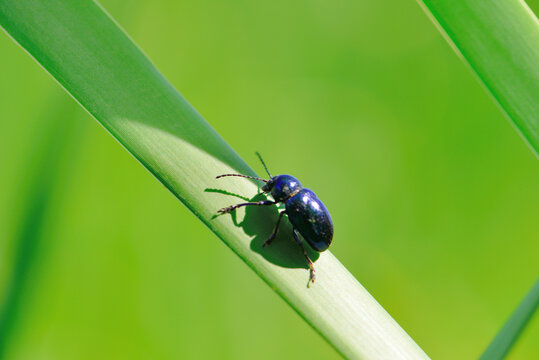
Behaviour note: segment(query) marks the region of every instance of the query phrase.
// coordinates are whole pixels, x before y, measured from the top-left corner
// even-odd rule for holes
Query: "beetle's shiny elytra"
[[[278,231],[280,222],[283,216],[287,215],[293,227],[293,235],[295,240],[301,248],[310,268],[310,281],[314,282],[315,278],[315,274],[313,262],[309,257],[298,236],[298,231],[310,246],[310,247],[319,252],[325,251],[332,242],[333,234],[333,224],[331,218],[327,209],[312,190],[302,187],[301,183],[295,178],[289,175],[283,175],[271,176],[260,154],[256,153],[263,165],[270,178],[269,180],[240,174],[225,174],[216,177],[235,176],[256,179],[266,183],[262,188],[263,193],[270,193],[275,201],[263,201],[243,203],[220,209],[218,212],[222,214],[230,212],[240,207],[252,205],[272,205],[280,203],[285,203],[285,210],[280,212],[276,225],[270,237],[264,242],[263,246],[269,245],[276,236]]]

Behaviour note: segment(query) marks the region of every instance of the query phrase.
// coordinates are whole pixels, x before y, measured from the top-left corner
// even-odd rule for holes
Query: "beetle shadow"
[[[207,188],[203,191],[213,193],[218,193],[235,197],[247,202],[251,200],[247,197],[222,189],[211,188]]]
[[[236,210],[228,214],[213,216],[230,216],[235,226],[241,227],[246,234],[253,237],[250,244],[250,249],[259,254],[268,261],[276,265],[287,268],[298,268],[309,269],[308,263],[303,254],[301,249],[294,239],[292,232],[292,227],[287,217],[284,215],[279,228],[278,234],[270,245],[263,247],[264,242],[269,238],[274,229],[278,219],[279,212],[284,210],[274,205],[270,206],[244,206],[245,214],[239,223]],[[305,248],[310,259],[314,262],[319,258],[320,254],[312,249],[300,235],[303,247]],[[233,196],[246,200],[242,196],[218,189],[206,189],[207,192],[215,192]],[[268,199],[262,192],[247,201],[254,202]]]

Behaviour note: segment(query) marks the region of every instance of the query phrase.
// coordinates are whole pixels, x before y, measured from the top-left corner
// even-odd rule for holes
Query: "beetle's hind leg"
[[[270,245],[271,243],[275,238],[278,232],[279,227],[282,217],[286,214],[286,210],[280,212],[276,225],[272,233],[268,239],[263,243],[262,247],[264,247]]]
[[[251,202],[238,204],[236,205],[232,205],[218,210],[219,215],[220,214],[224,214],[232,211],[240,207],[252,205],[259,205],[257,206],[266,205],[272,205],[276,204],[276,202],[267,200],[265,201]]]
[[[309,266],[310,272],[309,283],[308,281],[307,285],[308,287],[310,282],[314,283],[316,277],[315,274],[314,265],[312,261],[309,257],[305,249],[305,248],[301,242],[297,233],[297,231],[294,227],[293,231],[293,235],[295,240],[302,250],[303,254],[307,261]]]

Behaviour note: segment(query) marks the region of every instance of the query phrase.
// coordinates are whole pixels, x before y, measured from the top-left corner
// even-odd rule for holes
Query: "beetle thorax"
[[[278,175],[271,178],[263,188],[263,191],[270,192],[275,201],[280,202],[285,201],[293,195],[293,194],[298,192],[302,187],[301,183],[295,178],[289,175]]]

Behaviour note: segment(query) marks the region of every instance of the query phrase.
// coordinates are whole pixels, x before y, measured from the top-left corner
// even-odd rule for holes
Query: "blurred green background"
[[[260,150],[273,173],[292,173],[321,197],[332,213],[336,234],[331,250],[433,359],[465,359],[479,356],[539,275],[539,185],[537,159],[466,65],[458,57],[415,2],[291,1],[264,2],[242,1],[105,0],[101,2],[181,93],[250,164],[263,173],[253,151]],[[6,34],[0,35],[0,106],[2,118],[0,125],[0,300],[9,311],[0,330],[0,350],[6,359],[254,359],[335,359],[340,356],[99,126]],[[539,321],[535,316],[510,355],[510,360],[539,358]]]

